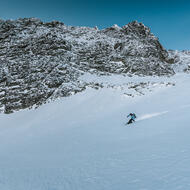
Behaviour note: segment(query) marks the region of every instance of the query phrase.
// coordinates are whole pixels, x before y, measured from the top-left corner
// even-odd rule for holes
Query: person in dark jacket
[[[130,117],[130,119],[127,123],[127,124],[131,124],[131,123],[135,122],[136,116],[134,113],[130,113],[127,117]]]

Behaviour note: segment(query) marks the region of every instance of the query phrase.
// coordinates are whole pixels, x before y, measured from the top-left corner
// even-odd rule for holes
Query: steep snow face
[[[136,96],[132,98],[125,96],[120,88],[102,88],[98,90],[90,88],[73,96],[61,99],[49,104],[44,105],[36,110],[27,110],[7,115],[1,114],[0,117],[1,122],[0,131],[0,188],[4,190],[76,190],[87,190],[91,189],[96,190],[111,190],[126,189],[135,190],[139,189],[156,190],[166,189],[179,190],[190,189],[189,160],[190,152],[189,145],[190,137],[189,121],[190,107],[189,90],[190,75],[184,74],[178,74],[173,77],[165,78],[165,82],[176,84],[167,88],[159,88],[155,91],[149,92],[142,96]],[[136,123],[129,126],[124,126],[127,120],[126,115],[130,112],[135,112],[138,118]],[[143,82],[149,81],[158,84],[163,81],[159,78],[145,77]],[[85,80],[94,81],[93,76],[84,76]],[[143,78],[137,77],[130,82],[136,83]],[[102,80],[106,82],[113,79],[109,78],[105,79],[100,78],[96,80]],[[115,79],[115,84],[120,84],[123,80]]]
[[[0,20],[0,108],[2,112],[9,113],[13,111],[40,105],[50,100],[59,97],[64,97],[84,90],[90,84],[79,82],[79,77],[86,72],[99,75],[122,74],[135,74],[141,76],[156,76],[171,75],[175,73],[170,65],[171,61],[166,50],[162,46],[156,37],[151,33],[149,28],[138,22],[132,22],[123,27],[114,26],[100,31],[96,28],[67,26],[60,22],[44,23],[37,19],[29,18],[31,19],[20,19],[13,21],[8,20],[6,21]]]

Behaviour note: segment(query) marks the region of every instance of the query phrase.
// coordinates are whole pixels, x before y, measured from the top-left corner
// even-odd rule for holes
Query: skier
[[[134,113],[130,113],[127,117],[131,117],[129,121],[128,120],[127,124],[131,124],[131,123],[135,122],[136,116]]]

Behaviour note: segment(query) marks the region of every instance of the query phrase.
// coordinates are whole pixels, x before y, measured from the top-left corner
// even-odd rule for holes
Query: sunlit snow
[[[56,101],[42,106],[35,110],[24,110],[9,115],[1,114],[0,139],[0,190],[125,190],[186,190],[190,189],[190,168],[189,164],[190,160],[190,130],[189,126],[190,104],[189,93],[190,75],[184,74],[178,74],[167,79],[168,82],[175,82],[175,86],[165,87],[145,93],[145,95],[132,97],[124,96],[121,89],[106,88],[106,87],[97,90],[89,88],[85,91],[69,97],[60,99]],[[130,112],[135,112],[138,118],[134,124],[126,126],[127,116]],[[149,81],[155,82],[156,79],[159,84],[159,79],[149,77]],[[131,82],[135,82],[141,79],[130,78]],[[164,80],[160,78],[160,83]],[[120,80],[119,85],[123,85]],[[128,76],[125,82],[128,82]]]

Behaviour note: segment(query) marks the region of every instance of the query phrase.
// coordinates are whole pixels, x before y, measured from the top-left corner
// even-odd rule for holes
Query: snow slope
[[[128,97],[124,95],[121,89],[107,88],[103,88],[98,90],[90,89],[69,97],[61,99],[49,104],[44,105],[36,110],[25,110],[8,115],[1,114],[0,117],[1,124],[0,129],[0,190],[122,190],[126,189],[131,190],[186,190],[190,189],[190,147],[189,149],[190,137],[189,119],[190,111],[190,101],[189,97],[190,91],[189,85],[190,81],[190,75],[184,74],[178,74],[173,77],[165,80],[175,82],[175,86],[170,86],[166,88],[160,88],[143,96]],[[126,116],[129,112],[135,112],[138,117],[138,121],[134,124],[130,126],[125,126]],[[155,80],[155,78],[150,78],[147,80]]]

